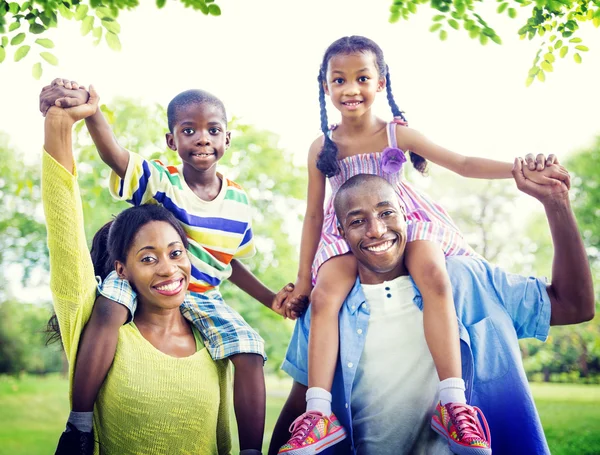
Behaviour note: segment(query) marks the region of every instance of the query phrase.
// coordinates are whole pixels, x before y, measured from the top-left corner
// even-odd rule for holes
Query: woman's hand
[[[52,84],[43,88],[40,94],[40,109],[43,115],[52,119],[66,120],[75,123],[80,120],[90,116],[96,112],[99,100],[99,97],[93,86],[90,86],[89,92],[83,87],[79,86],[75,89],[69,89],[55,80]]]

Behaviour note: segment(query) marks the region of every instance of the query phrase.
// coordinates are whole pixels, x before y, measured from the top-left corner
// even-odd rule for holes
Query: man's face
[[[405,215],[398,202],[398,198],[393,189],[389,186],[377,181],[370,181],[358,186],[347,190],[342,194],[339,206],[341,229],[342,233],[359,263],[359,274],[361,281],[365,284],[375,284],[394,279],[407,273],[404,263],[404,255],[407,227]]]

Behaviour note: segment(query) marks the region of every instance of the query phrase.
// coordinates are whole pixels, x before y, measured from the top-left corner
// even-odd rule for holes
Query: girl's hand
[[[552,154],[546,159],[543,154],[539,154],[534,161],[532,154],[528,154],[525,160],[523,168],[523,173],[526,179],[530,180],[535,183],[542,185],[559,185],[563,182],[570,190],[570,176],[568,172],[558,161],[555,155]]]
[[[50,85],[44,87],[40,95],[40,111],[44,117],[52,106],[67,108],[82,105],[88,102],[89,94],[85,87],[78,84],[77,82],[58,78],[52,81]]]
[[[64,120],[65,118],[74,123],[80,120],[88,117],[96,113],[98,106],[99,98],[93,86],[90,85],[89,92],[89,96],[87,100],[84,104],[77,105],[73,107],[60,108],[56,106],[50,106],[46,114],[46,118],[56,118]],[[40,106],[42,103],[42,98],[45,98],[45,92],[44,90],[40,95]],[[45,91],[46,92],[52,90],[50,89]],[[77,91],[81,91],[79,88]]]

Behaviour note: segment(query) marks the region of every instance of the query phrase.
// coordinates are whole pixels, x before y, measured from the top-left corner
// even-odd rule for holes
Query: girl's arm
[[[85,323],[89,319],[96,293],[96,284],[93,267],[85,238],[81,200],[77,183],[71,143],[71,131],[76,117],[59,108],[51,108],[45,120],[45,137],[42,170],[42,198],[47,228],[47,238],[50,260],[50,285],[53,296],[53,301],[60,327],[63,344],[72,370],[82,329]]]
[[[466,156],[456,153],[436,144],[417,131],[401,125],[396,126],[398,145],[402,150],[409,150],[436,164],[452,171],[464,177],[487,179],[495,179],[512,178],[512,163],[483,158]],[[563,181],[568,180],[568,173],[560,166],[554,166],[553,171],[550,177]],[[529,171],[525,177],[538,180],[538,183],[547,183],[548,178],[534,175],[535,171]]]
[[[324,219],[323,206],[325,195],[325,176],[317,169],[316,165],[317,159],[323,144],[323,138],[320,137],[314,141],[309,150],[308,163],[308,176],[307,207],[303,225],[300,251],[299,268],[293,296],[309,296],[312,289],[311,270],[320,239]]]

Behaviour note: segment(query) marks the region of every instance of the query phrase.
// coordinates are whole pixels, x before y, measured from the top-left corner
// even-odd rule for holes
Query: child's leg
[[[92,412],[97,395],[112,364],[116,350],[119,329],[127,320],[129,313],[127,308],[100,295],[95,302],[90,319],[86,325],[79,345],[73,381],[72,408],[73,412]]]
[[[234,375],[234,407],[238,430],[240,450],[255,449],[261,451],[264,433],[266,400],[265,383],[263,367],[264,361],[263,355],[251,354],[237,354],[230,357],[235,368]]]
[[[422,294],[423,302],[424,331],[428,346],[433,358],[440,381],[447,380],[451,378],[460,379],[462,375],[461,368],[460,343],[455,307],[453,302],[452,289],[446,267],[445,258],[442,250],[438,244],[430,241],[417,240],[407,243],[405,260],[408,271]],[[464,385],[461,396],[464,397]]]
[[[308,364],[309,372],[308,377],[309,395],[311,388],[318,388],[330,392],[332,387],[339,347],[339,311],[345,299],[355,283],[357,272],[357,260],[351,253],[329,259],[319,269],[316,283],[310,297],[311,303],[311,325],[309,335],[309,343]]]

